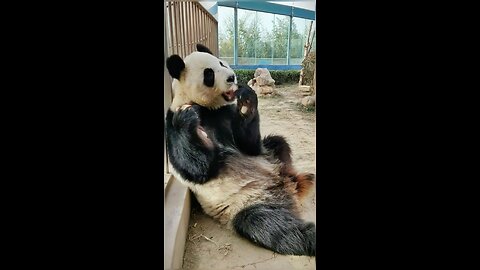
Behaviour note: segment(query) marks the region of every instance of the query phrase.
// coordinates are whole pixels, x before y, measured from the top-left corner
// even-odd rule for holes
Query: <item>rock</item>
[[[251,88],[256,92],[257,95],[262,95],[264,96],[272,94],[276,94],[276,91],[274,87],[270,86],[261,86],[255,85]]]
[[[301,85],[300,87],[299,85],[300,90],[304,92],[310,92],[310,86]]]
[[[253,87],[255,85],[256,81],[255,79],[252,79],[248,81],[247,85],[251,87]]]
[[[261,94],[271,94],[275,92],[275,89],[273,87],[269,86],[258,86],[258,92]]]
[[[307,107],[311,107],[315,106],[315,98],[316,100],[315,96],[306,96],[308,97],[304,97],[301,102],[302,104],[303,105]]]
[[[275,82],[271,77],[269,79],[266,75],[263,75],[256,77],[256,80],[259,86],[272,86],[276,83]]]
[[[256,83],[254,84],[258,84],[260,86],[266,86],[264,85],[272,86],[275,84],[275,80],[273,80],[269,71],[265,68],[257,68],[254,74],[254,79],[255,77]]]
[[[270,71],[269,73],[268,69],[264,68],[257,68],[254,73],[254,77],[257,77],[263,74],[268,74],[270,77]]]

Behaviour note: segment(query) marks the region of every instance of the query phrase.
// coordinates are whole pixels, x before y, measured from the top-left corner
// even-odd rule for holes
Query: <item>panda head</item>
[[[166,65],[170,74],[174,79],[172,86],[174,94],[174,99],[171,106],[172,110],[182,105],[190,103],[195,103],[208,108],[215,109],[225,105],[230,104],[235,100],[235,96],[234,91],[238,90],[237,79],[234,72],[226,62],[215,57],[209,49],[200,44],[197,44],[197,51],[190,54],[183,59],[177,55],[173,55],[167,58]]]

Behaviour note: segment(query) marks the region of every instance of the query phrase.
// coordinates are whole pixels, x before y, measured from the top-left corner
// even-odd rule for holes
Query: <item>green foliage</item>
[[[243,84],[247,84],[250,79],[253,79],[255,71],[256,70],[235,70],[235,73],[237,78],[237,82]]]
[[[221,32],[219,34],[219,55],[222,56],[233,56],[234,54],[234,31],[233,22],[234,18],[232,17],[228,17],[226,18],[225,19],[225,33]]]
[[[263,16],[253,11],[249,11],[238,17],[238,57],[273,58],[287,58],[288,34],[290,23],[289,17],[283,16],[275,16],[270,25],[274,26],[271,31],[267,31],[265,26],[261,24],[258,16]],[[229,57],[233,56],[234,33],[234,17],[227,17],[220,23],[223,31],[219,33],[219,48],[221,57]],[[306,33],[300,33],[296,24],[292,20],[292,27],[291,38],[296,40]],[[298,54],[294,49],[291,57],[302,58],[301,51]],[[303,48],[303,43],[299,45]]]
[[[273,70],[275,71],[270,71],[271,76],[275,80],[275,84],[278,85],[292,83],[298,83],[300,74],[300,71],[296,70]],[[256,70],[235,70],[235,75],[236,73],[238,83],[240,83],[247,84],[250,79],[253,79],[255,71]]]
[[[273,58],[286,58],[287,56],[288,39],[289,23],[289,17],[280,18],[282,17],[276,17],[276,21],[273,22],[273,31],[269,33],[270,40],[273,40],[273,48],[274,46]]]
[[[271,77],[275,80],[275,84],[278,85],[292,83],[298,83],[300,74],[300,70],[273,70],[275,71],[270,71]]]

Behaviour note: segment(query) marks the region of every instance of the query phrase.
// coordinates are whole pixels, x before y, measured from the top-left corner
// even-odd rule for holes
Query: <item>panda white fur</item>
[[[214,56],[209,49],[201,45],[197,45],[197,50],[183,59],[177,55],[170,56],[167,60],[167,68],[174,79],[173,85],[174,98],[166,116],[167,149],[174,176],[190,188],[206,213],[220,222],[229,226],[242,236],[259,245],[281,254],[304,255],[315,256],[316,233],[314,224],[305,222],[299,218],[299,201],[313,187],[314,175],[306,173],[298,173],[293,169],[290,146],[282,136],[268,136],[261,140],[259,125],[258,102],[255,92],[247,86],[238,86],[234,72],[227,63]]]

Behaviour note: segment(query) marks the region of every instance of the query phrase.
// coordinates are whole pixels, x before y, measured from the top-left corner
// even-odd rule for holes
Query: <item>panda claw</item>
[[[187,104],[184,105],[180,107],[182,108],[179,109],[184,110],[192,106],[193,105]]]
[[[182,105],[181,107],[177,107],[176,109],[177,113],[178,111],[182,111],[192,106],[193,105],[187,104]]]

